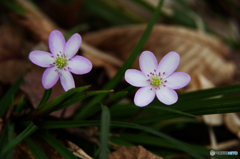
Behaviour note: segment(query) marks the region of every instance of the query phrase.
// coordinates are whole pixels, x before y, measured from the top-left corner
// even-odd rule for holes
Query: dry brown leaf
[[[68,149],[73,152],[74,155],[80,158],[85,159],[94,159],[91,157],[85,152],[75,144],[73,142],[69,141],[67,141],[68,147],[69,145]]]
[[[156,56],[159,61],[165,54],[171,51],[175,51],[179,53],[181,57],[181,60],[177,71],[185,72],[189,74],[198,73],[202,74],[212,82],[215,84],[218,84],[224,81],[231,79],[235,70],[233,62],[226,61],[224,57],[228,55],[228,48],[222,43],[217,39],[206,34],[176,26],[172,26],[156,25],[153,29],[151,34],[143,49],[152,51]],[[111,53],[111,55],[121,59],[121,60],[125,61],[133,49],[140,38],[142,34],[146,28],[146,26],[124,26],[126,27],[113,28],[100,31],[88,34],[82,37],[86,42],[105,52]],[[139,69],[138,60],[136,60],[133,67]],[[94,58],[89,60],[94,60]]]
[[[146,149],[139,145],[138,147],[127,147],[123,146],[119,147],[116,151],[111,153],[110,155],[109,153],[109,159],[164,159],[161,157],[157,156],[146,150]]]
[[[187,90],[186,90],[187,92],[192,91],[201,90],[211,88],[215,87],[214,86],[214,84],[201,74],[194,74],[192,75],[191,76],[191,80],[189,85],[192,86]],[[218,126],[222,124],[222,114],[212,114],[210,115],[203,115],[202,118],[205,124],[209,125],[210,126]]]
[[[233,133],[239,138],[240,138],[240,120],[237,114],[235,113],[226,113],[228,114],[224,114],[224,118],[223,119],[225,124],[228,129],[229,130]]]
[[[43,72],[44,72],[45,68],[42,68],[37,66],[33,64],[31,64],[31,70],[24,75],[24,82],[21,86],[21,88],[29,97],[32,104],[33,104],[34,108],[36,108],[40,102],[45,89],[44,88],[41,81]],[[59,81],[58,81],[56,85],[53,88],[52,94],[50,97],[49,101],[64,93],[64,91]],[[64,115],[65,118],[70,117],[74,112],[79,103],[77,103],[67,108],[67,110]],[[62,113],[63,110],[52,112],[51,115],[58,117],[60,117]]]
[[[7,22],[5,22],[0,25],[0,81],[7,84],[12,83],[14,83],[26,69],[27,67],[27,61],[25,60],[25,56],[23,53],[22,43],[21,40],[21,36],[12,25]]]

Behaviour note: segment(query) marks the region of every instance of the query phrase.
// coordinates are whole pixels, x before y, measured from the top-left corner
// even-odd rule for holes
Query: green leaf
[[[240,103],[239,96],[234,97],[214,98],[212,99],[200,100],[185,102],[180,102],[175,104],[170,107],[175,110],[191,114],[196,116],[199,115],[215,114],[228,113],[240,112],[240,106],[239,108]],[[136,123],[150,123],[152,122],[181,117],[183,115],[170,112],[165,112],[157,111],[159,112],[154,111],[156,112],[150,116],[152,117],[141,117],[135,120]],[[157,105],[150,105],[145,108],[146,109],[150,110],[154,107],[161,107]]]
[[[157,19],[164,0],[160,0],[152,18],[149,23],[146,29],[142,35],[142,36],[130,55],[129,57],[123,65],[116,74],[102,89],[105,90],[110,89],[114,89],[122,79],[124,76],[126,70],[131,67],[136,58],[139,54],[144,45],[148,38],[155,23]],[[92,109],[95,105],[103,100],[103,99],[107,96],[102,94],[97,96],[90,102],[82,106],[78,112],[75,116],[75,119],[84,119],[92,115],[98,111],[100,110],[100,108],[93,111]]]
[[[83,87],[81,87],[69,90],[69,91],[57,97],[48,103],[43,107],[39,109],[36,110],[32,116],[33,116],[33,119],[35,119],[46,115],[54,111],[60,110],[78,102],[88,97],[93,96],[98,94],[107,93],[111,92],[111,90],[93,91],[85,92],[81,92],[87,88],[89,87],[87,86]]]
[[[178,146],[164,139],[159,138],[151,135],[145,134],[137,134],[123,133],[125,134],[121,134],[118,138],[115,139],[121,139],[126,140],[130,142],[142,145],[155,146],[159,148],[159,147],[171,149],[175,150],[179,150]],[[211,149],[206,148],[204,147],[191,144],[184,143],[189,147],[190,147],[199,153],[200,154],[209,157]],[[224,156],[219,157],[218,155],[218,158],[229,158]],[[142,140],[139,140],[140,139]]]
[[[100,137],[100,141],[101,147],[99,157],[100,159],[104,159],[108,158],[108,142],[109,138],[110,122],[110,114],[109,110],[107,106],[103,106],[102,104],[101,124],[101,129],[100,127],[101,132]]]
[[[28,137],[23,140],[27,143],[27,145],[28,147],[35,159],[48,159],[48,158],[44,152],[42,151],[38,145],[34,143],[34,141],[30,138]]]
[[[106,105],[109,105],[109,107],[117,103],[125,97],[130,94],[137,89],[135,88],[137,87],[130,86],[128,87],[122,91],[117,92],[113,94],[113,95],[109,97],[105,100],[104,101],[103,103]]]
[[[184,93],[179,95],[179,99],[177,103],[182,102],[197,100],[213,97],[225,95],[239,94],[240,92],[240,84],[235,84],[237,85],[231,85],[227,86],[217,87],[214,88],[201,90],[192,92]]]
[[[25,95],[23,95],[17,105],[15,109],[15,113],[16,112],[20,113],[25,105],[24,96]]]
[[[72,28],[66,32],[64,34],[65,39],[69,39],[74,33],[86,30],[90,27],[89,26],[88,24],[80,24]]]
[[[4,148],[6,144],[7,146],[14,138],[14,125],[15,127],[14,123],[13,123],[9,121],[8,121],[5,127],[1,136],[0,143],[0,158],[11,159],[13,159],[13,152],[14,154],[13,150],[9,151],[7,154],[3,154],[3,146]]]
[[[26,11],[26,10],[22,8],[22,7],[15,3],[9,0],[1,0],[0,3],[4,3],[2,4],[4,5],[8,8],[17,13],[21,15],[24,15]]]
[[[47,133],[43,132],[39,133],[38,136],[39,136],[43,139],[57,151],[59,152],[64,159],[77,159],[77,157],[67,148],[60,142],[56,139]]]
[[[166,106],[150,105],[152,106],[147,106],[143,108],[143,112],[150,113],[148,112],[153,113],[162,112],[164,114],[169,114],[169,113],[180,116],[189,117],[194,117],[195,119],[195,115],[193,115],[190,113],[186,113],[182,111],[175,109],[171,108],[173,107],[168,106],[164,105]],[[138,107],[133,103],[129,104],[118,104],[113,107],[110,109],[114,116],[115,115],[121,116],[127,113],[125,112],[128,111],[132,113],[130,114],[135,114],[131,112],[135,112],[141,108]],[[135,111],[130,111],[133,110]]]
[[[127,91],[118,91],[120,92],[116,92],[116,93],[112,95],[108,98],[106,100],[105,99],[103,103],[106,105],[111,105],[116,102],[117,102],[126,96],[128,93]]]
[[[129,18],[129,15],[127,16],[123,14],[124,13],[118,11],[114,8],[112,8],[103,3],[98,0],[86,0],[88,1],[84,1],[84,6],[88,11],[93,12],[94,15],[100,17],[108,22],[113,25],[130,24],[132,24],[138,22],[140,21],[138,19],[137,21],[131,18]]]
[[[3,155],[4,155],[9,151],[14,149],[14,147],[27,137],[33,133],[33,132],[37,130],[37,126],[34,125],[33,122],[30,122],[30,123],[27,128],[14,139],[11,141],[6,145],[4,147],[2,151],[0,156]]]
[[[1,118],[3,114],[4,114],[6,110],[11,103],[12,96],[14,96],[14,95],[17,91],[23,81],[23,79],[21,76],[13,86],[11,86],[11,87],[7,92],[0,100],[0,118]]]
[[[111,126],[116,127],[122,127],[136,129],[144,131],[162,138],[170,142],[175,145],[181,150],[189,154],[190,154],[196,158],[203,158],[194,150],[183,142],[180,141],[172,138],[168,136],[149,127],[147,127],[131,123],[119,122],[115,121],[111,121]],[[57,121],[50,121],[46,122],[47,121],[43,122],[39,125],[39,128],[52,129],[60,128],[75,127],[89,126],[100,125],[100,122],[98,121]]]
[[[46,104],[50,97],[52,92],[52,88],[48,89],[45,89],[43,96],[37,108],[38,108],[38,109],[42,107]]]

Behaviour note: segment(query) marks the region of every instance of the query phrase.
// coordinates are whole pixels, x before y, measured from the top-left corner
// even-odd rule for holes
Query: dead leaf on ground
[[[119,147],[116,151],[111,153],[110,155],[109,153],[109,159],[164,159],[161,157],[157,156],[146,150],[146,149],[139,145],[138,147],[127,147],[123,146]]]
[[[170,51],[175,51],[179,53],[181,57],[181,60],[177,71],[185,72],[189,74],[198,73],[202,74],[211,81],[215,84],[218,84],[231,79],[234,73],[235,69],[235,65],[230,61],[226,60],[229,52],[227,47],[217,39],[204,33],[202,33],[192,30],[176,26],[155,25],[146,43],[143,48],[143,50],[149,50],[153,52],[159,60]],[[93,33],[89,33],[83,36],[83,40],[84,40],[89,44],[122,60],[125,61],[137,43],[147,26],[126,26],[122,27],[107,29]],[[139,68],[138,57],[133,66],[135,68]],[[94,61],[94,57],[89,60]]]
[[[4,83],[5,84],[10,84],[15,82],[23,73],[26,70],[27,66],[27,62],[24,54],[22,41],[21,36],[17,31],[9,22],[6,21],[0,25],[0,81]]]
[[[44,72],[45,68],[42,68],[33,64],[31,64],[31,68],[24,76],[24,82],[21,86],[21,89],[28,95],[30,100],[34,107],[35,108],[37,107],[40,102],[45,90],[43,86],[41,81],[43,72]],[[50,97],[49,101],[53,100],[55,98],[60,95],[64,93],[64,91],[59,81],[58,81],[56,85],[53,88],[52,94]],[[67,110],[64,115],[65,118],[69,117],[72,115],[79,104],[80,103],[77,103],[67,108]],[[62,113],[63,109],[62,110],[56,111],[50,114],[57,117],[60,117]]]

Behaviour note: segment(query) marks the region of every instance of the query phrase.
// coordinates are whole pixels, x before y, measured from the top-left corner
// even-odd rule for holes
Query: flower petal
[[[70,58],[69,59],[73,57],[77,52],[78,51],[81,44],[82,40],[81,36],[77,33],[76,33],[72,35],[66,43],[64,50],[64,52],[66,56],[66,58]]]
[[[151,84],[147,81],[148,79],[141,71],[134,69],[128,69],[125,73],[125,80],[130,84],[134,86],[139,87],[149,86]]]
[[[143,87],[139,89],[138,90],[135,95],[134,100],[135,105],[140,106],[138,107],[143,107],[147,105],[152,102],[155,97],[155,92],[154,88],[153,90],[149,90],[151,89],[151,86],[146,86],[148,87]]]
[[[69,71],[70,71],[75,74],[85,74],[91,71],[92,67],[92,65],[91,61],[84,57],[79,55],[76,55],[68,61],[68,65],[67,66],[69,67]]]
[[[63,53],[65,44],[65,39],[61,32],[57,30],[55,30],[51,32],[49,36],[49,48],[51,53],[55,56],[57,56],[57,54],[62,53]]]
[[[74,82],[72,74],[67,70],[61,70],[60,80],[64,90],[67,91],[72,88],[75,88],[75,82]]]
[[[47,68],[44,72],[42,78],[42,83],[44,88],[47,89],[48,89],[54,86],[55,85],[59,78],[59,76],[58,71],[54,71],[58,68],[56,67],[49,67],[51,68]]]
[[[29,55],[29,59],[32,60],[30,61],[37,65],[43,67],[50,67],[52,63],[53,63],[55,59],[52,57],[51,56],[53,55],[48,52],[35,50],[36,51],[32,51]]]
[[[139,62],[140,68],[145,75],[147,76],[150,72],[154,72],[154,71],[157,67],[158,63],[156,58],[154,54],[152,52],[148,51],[143,51],[145,52],[142,52],[139,58]]]
[[[157,98],[163,103],[167,105],[170,105],[176,103],[178,99],[178,95],[177,95],[176,91],[173,90],[173,89],[166,87],[161,86],[159,90],[158,88],[156,91]]]
[[[180,57],[178,53],[174,52],[170,52],[164,56],[161,60],[158,66],[157,71],[158,72],[160,72],[162,76],[161,76],[163,79],[167,77],[173,73],[177,68],[179,64],[180,60]]]
[[[164,80],[168,81],[164,84],[168,87],[174,89],[179,89],[184,87],[189,83],[191,79],[190,75],[186,74],[188,73],[180,72],[175,72],[169,76]]]

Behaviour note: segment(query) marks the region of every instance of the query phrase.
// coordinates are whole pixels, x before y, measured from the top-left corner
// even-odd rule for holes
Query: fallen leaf
[[[42,68],[33,64],[31,64],[31,68],[24,76],[24,82],[21,86],[21,89],[28,95],[30,100],[34,107],[35,108],[37,107],[40,102],[45,90],[43,86],[41,81],[43,72],[44,72],[45,68]],[[53,88],[52,94],[50,97],[49,101],[53,100],[55,98],[59,95],[63,94],[64,92],[64,91],[60,83],[60,81],[59,80]],[[64,116],[66,118],[71,116],[72,115],[79,104],[80,103],[77,103],[67,108],[67,112],[66,110]],[[56,111],[50,114],[57,117],[60,117],[62,113],[65,110],[61,109],[63,110]]]
[[[200,73],[204,75],[208,79],[216,85],[223,82],[231,79],[235,71],[235,66],[232,62],[227,60],[229,53],[228,49],[221,41],[216,38],[203,33],[181,27],[175,26],[155,25],[146,43],[143,48],[143,50],[148,50],[153,52],[159,61],[165,54],[171,51],[175,51],[179,53],[181,57],[181,60],[177,71],[185,72],[189,74]],[[137,43],[147,26],[129,26],[114,28],[107,29],[87,34],[83,36],[83,40],[84,40],[89,44],[101,50],[110,54],[110,55],[125,61]],[[139,68],[138,57],[133,66],[133,68]],[[94,60],[94,58],[89,60]]]
[[[138,147],[127,147],[123,146],[119,147],[116,151],[111,153],[110,155],[109,153],[109,159],[164,159],[161,157],[157,156],[146,150],[146,149],[139,145]]]
[[[9,22],[5,21],[0,26],[0,81],[5,84],[11,84],[13,83],[23,74],[27,67],[27,61],[25,60],[25,56],[23,50],[21,38],[21,36],[17,31]]]

